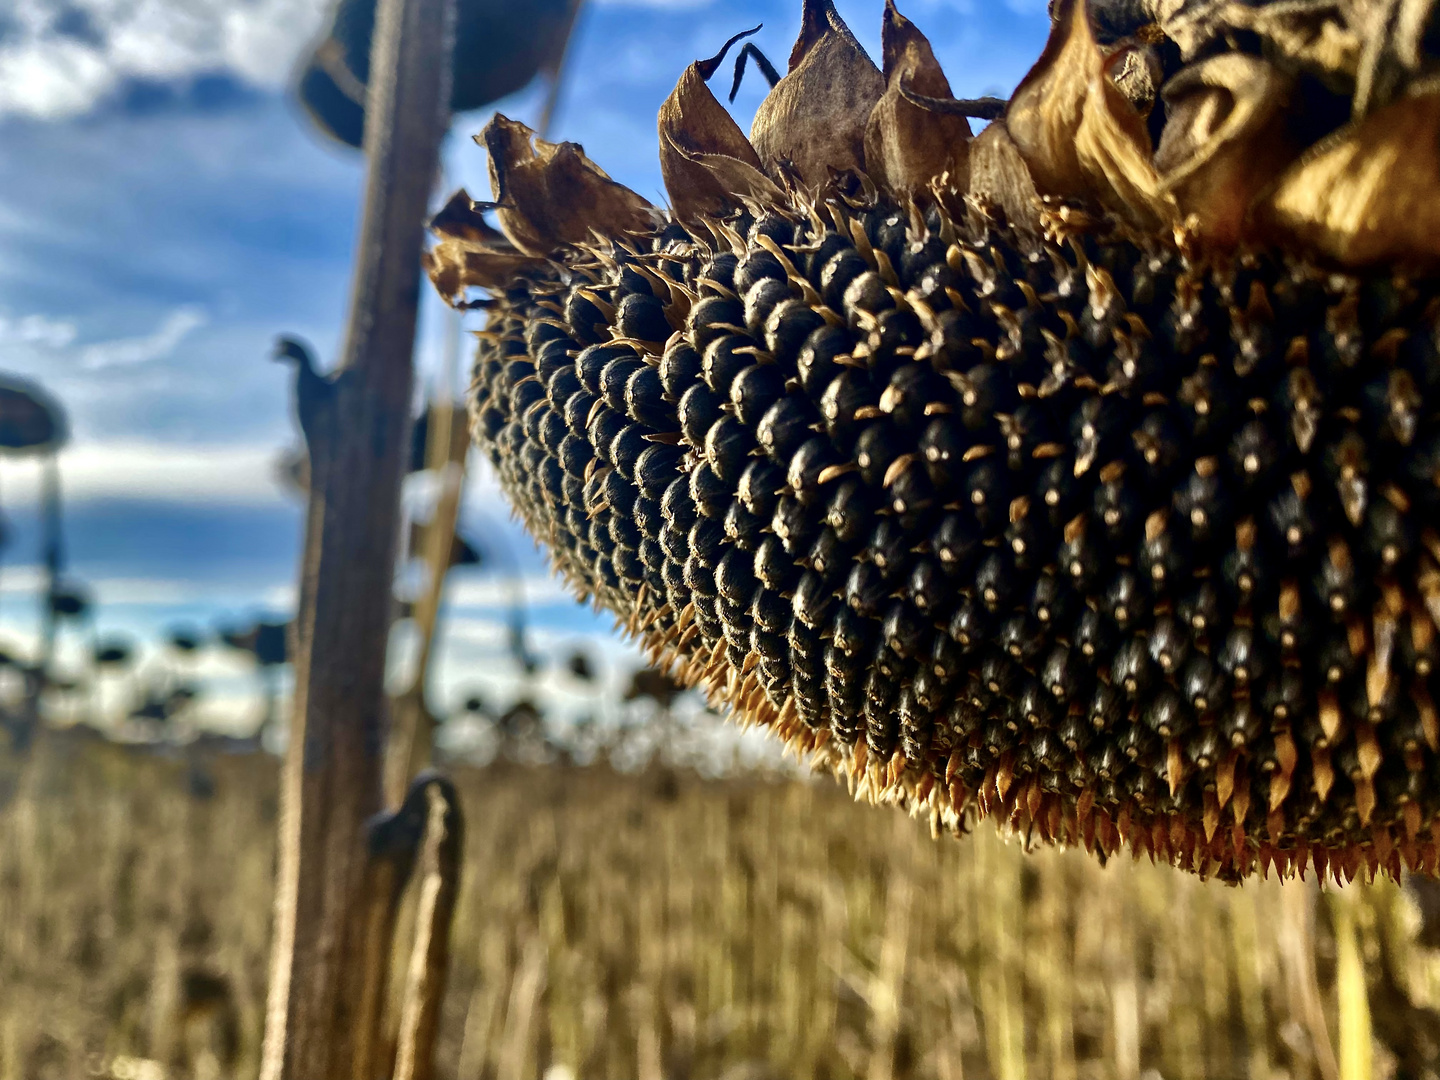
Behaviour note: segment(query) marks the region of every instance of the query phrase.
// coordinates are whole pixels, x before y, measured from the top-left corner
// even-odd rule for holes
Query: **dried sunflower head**
[[[922,33],[888,2],[877,69],[826,0],[805,0],[801,36],[746,137],[707,86],[730,50],[689,66],[658,113],[668,216],[613,182],[573,144],[546,144],[504,117],[487,127],[494,201],[456,196],[436,219],[431,278],[457,304],[475,286],[490,314],[474,367],[472,426],[521,516],[577,591],[613,611],[664,668],[853,782],[861,795],[929,814],[938,828],[989,815],[1039,838],[1111,853],[1126,845],[1207,876],[1314,869],[1340,877],[1440,866],[1440,381],[1440,90],[1430,4],[1405,0],[1055,0],[1049,45],[1008,102],[957,100]]]

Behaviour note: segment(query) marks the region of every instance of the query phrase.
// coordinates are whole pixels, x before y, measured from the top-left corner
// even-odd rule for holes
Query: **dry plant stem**
[[[434,777],[426,786],[427,816],[419,886],[419,913],[405,990],[395,1064],[391,1074],[395,1080],[429,1080],[434,1074],[434,1056],[448,971],[450,929],[457,899],[463,847],[463,820],[457,793],[449,781]]]
[[[375,1077],[385,1074],[379,1065],[393,1052],[394,1044],[385,1022],[390,988],[392,945],[395,939],[401,899],[414,867],[414,852],[407,852],[396,858],[370,858],[365,877],[364,937],[360,952],[367,958],[356,1014],[353,1074],[358,1077]]]
[[[368,172],[355,282],[345,348],[337,375],[328,382],[301,377],[299,406],[313,469],[301,589],[294,717],[283,783],[276,915],[262,1077],[353,1080],[361,1021],[358,1010],[367,973],[387,954],[367,947],[366,855],[362,826],[380,807],[384,739],[383,670],[399,509],[399,487],[407,438],[423,224],[447,117],[449,40],[453,33],[452,0],[384,0],[377,15],[366,137]]]
[[[392,702],[392,728],[386,760],[385,793],[387,805],[397,806],[403,798],[411,778],[428,765],[432,750],[435,721],[426,705],[425,696],[444,586],[456,540],[455,534],[465,476],[465,463],[469,444],[462,405],[448,400],[431,404],[426,451],[426,466],[442,478],[440,494],[431,520],[424,531],[420,554],[427,569],[426,584],[412,614],[420,641],[412,684]]]

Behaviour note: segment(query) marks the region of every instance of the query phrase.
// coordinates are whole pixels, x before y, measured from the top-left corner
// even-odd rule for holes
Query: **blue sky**
[[[151,632],[178,620],[207,625],[226,611],[284,609],[291,603],[300,511],[273,479],[273,459],[294,437],[284,370],[266,359],[276,333],[299,333],[333,359],[344,318],[362,167],[359,155],[316,137],[285,95],[289,72],[323,12],[314,0],[8,0],[0,16],[0,369],[37,379],[69,406],[74,437],[62,460],[71,507],[73,570],[96,589],[102,626]],[[581,14],[553,136],[578,141],[613,177],[662,202],[653,115],[684,67],[738,30],[764,23],[756,42],[782,68],[799,24],[800,0],[591,0]],[[1039,53],[1048,29],[1044,0],[908,0],[900,6],[930,37],[958,96],[1008,92]],[[481,541],[513,551],[534,598],[542,646],[587,641],[623,666],[626,654],[602,638],[607,624],[578,609],[545,580],[541,559],[514,529],[489,477],[480,473],[467,494],[467,519]],[[37,554],[28,522],[36,471],[29,462],[0,462],[0,503],[15,522],[15,537],[0,557],[0,633],[21,641],[34,621],[20,589]],[[483,573],[456,580],[456,623],[441,673],[446,694],[459,694],[504,638],[498,588]],[[486,191],[484,152],[470,140],[487,116],[457,116],[445,157],[445,187]],[[443,379],[446,311],[426,298],[418,356],[422,383]],[[878,57],[880,0],[840,0],[837,6],[871,54]],[[494,106],[517,119],[534,119],[542,94],[534,87]],[[765,87],[753,74],[733,106],[747,127]],[[500,679],[494,696],[514,692]]]

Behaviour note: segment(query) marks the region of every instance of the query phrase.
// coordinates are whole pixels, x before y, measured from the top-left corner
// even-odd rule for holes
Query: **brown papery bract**
[[[1121,60],[1120,54],[1107,61],[1093,36],[1086,0],[1062,0],[1050,39],[1039,61],[1015,91],[1005,117],[1006,126],[1042,194],[1066,197],[1089,197],[1133,226],[1154,230],[1174,221],[1173,202],[1161,192],[1145,120],[1110,79],[1110,64]]]
[[[1350,267],[1396,264],[1431,270],[1440,262],[1440,131],[1440,84],[1415,86],[1408,95],[1347,126],[1314,147],[1281,176],[1275,188],[1255,210],[1256,226],[1264,237],[1292,250],[1312,251]]]
[[[1034,181],[1003,120],[996,120],[974,139],[969,148],[969,196],[980,204],[1001,210],[1008,224],[1023,236],[1035,241],[1041,234],[1041,200]]]
[[[592,230],[606,236],[619,236],[647,230],[654,221],[651,204],[636,193],[614,181],[585,155],[582,147],[573,142],[553,143],[538,138],[528,126],[497,113],[477,139],[487,149],[494,204],[503,234],[523,253],[542,257],[564,245],[588,241]]]
[[[951,88],[925,36],[888,1],[881,35],[886,90],[869,116],[864,143],[865,169],[877,185],[903,197],[917,198],[926,195],[933,181],[948,173],[950,186],[963,192],[968,186],[971,129],[965,116],[944,110],[944,103],[951,98]]]
[[[731,46],[746,34],[739,34],[727,41],[715,58],[691,63],[658,112],[660,166],[675,218],[686,222],[702,215],[719,217],[734,208],[740,198],[774,203],[783,197],[778,187],[765,175],[759,156],[738,125],[706,85]]]
[[[460,307],[463,295],[468,288],[499,288],[528,266],[542,265],[544,261],[518,251],[503,234],[488,224],[466,191],[462,189],[454,193],[443,208],[430,220],[429,228],[439,238],[434,248],[422,256],[423,265],[434,286],[447,303]]]
[[[1192,220],[1194,231],[1209,247],[1229,250],[1242,240],[1245,219],[1255,199],[1301,151],[1289,135],[1287,121],[1294,80],[1264,60],[1239,54],[1223,54],[1187,67],[1171,80],[1163,94],[1169,117],[1154,160],[1166,190],[1174,196],[1182,213]]]
[[[803,183],[817,188],[826,183],[832,171],[864,171],[865,131],[871,113],[885,90],[884,78],[836,12],[832,0],[805,0],[801,33],[791,54],[788,73],[772,90],[756,112],[750,140],[769,174],[779,176],[793,168]]]

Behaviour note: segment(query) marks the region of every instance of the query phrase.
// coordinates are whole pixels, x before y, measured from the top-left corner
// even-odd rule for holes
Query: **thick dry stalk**
[[[377,15],[365,143],[369,162],[355,281],[344,352],[336,375],[326,380],[301,368],[297,405],[309,449],[312,473],[298,625],[294,717],[283,781],[279,873],[262,1078],[356,1080],[356,1050],[367,1037],[359,1020],[363,987],[388,955],[367,932],[367,857],[363,825],[381,808],[384,729],[383,677],[399,509],[399,488],[407,442],[423,226],[446,117],[454,0],[383,0]]]
[[[454,551],[469,440],[463,405],[447,398],[431,403],[427,428],[426,467],[440,478],[440,491],[430,523],[425,527],[419,553],[426,568],[425,588],[416,602],[412,617],[418,632],[419,646],[412,682],[392,703],[392,730],[386,761],[385,794],[388,805],[399,804],[412,777],[428,765],[432,750],[435,721],[426,704],[426,694],[445,582]]]

